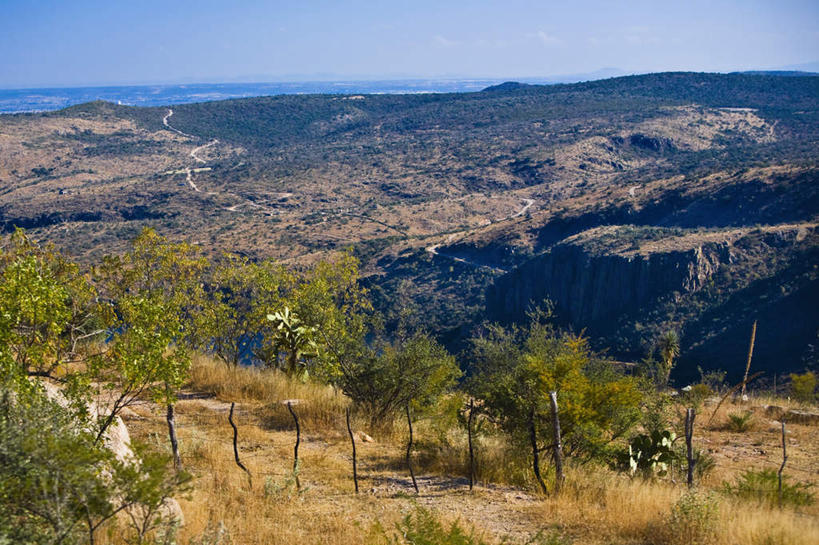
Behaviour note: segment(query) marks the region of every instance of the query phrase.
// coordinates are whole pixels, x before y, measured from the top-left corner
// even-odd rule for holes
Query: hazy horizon
[[[523,0],[437,3],[429,0],[371,5],[364,1],[298,3],[247,1],[239,5],[213,0],[181,0],[170,5],[154,0],[128,4],[81,0],[68,4],[51,0],[35,3],[7,0],[0,26],[0,89],[243,82],[392,80],[401,79],[504,79],[551,78],[614,69],[624,74],[669,71],[729,72],[815,66],[819,49],[819,4],[803,0],[773,2],[732,0],[657,6],[654,2],[640,0],[617,5],[600,0],[551,5]]]

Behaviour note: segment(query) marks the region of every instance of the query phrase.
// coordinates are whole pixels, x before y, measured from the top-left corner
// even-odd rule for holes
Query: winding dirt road
[[[447,239],[443,242],[426,247],[425,250],[433,256],[441,257],[453,261],[471,266],[475,268],[487,269],[497,273],[503,274],[507,272],[505,269],[472,261],[456,256],[439,252],[439,248],[452,243],[458,233],[453,233],[448,235]],[[527,198],[523,200],[523,205],[519,210],[503,219],[506,220],[523,216],[536,202],[532,199]]]

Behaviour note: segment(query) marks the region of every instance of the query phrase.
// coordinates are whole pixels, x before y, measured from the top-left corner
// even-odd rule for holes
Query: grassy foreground
[[[503,438],[485,437],[477,444],[481,483],[470,493],[465,477],[466,443],[463,431],[453,423],[425,419],[417,424],[416,471],[421,492],[415,496],[404,463],[405,429],[399,421],[388,431],[363,430],[365,419],[353,418],[353,428],[374,435],[374,441],[357,440],[361,493],[353,494],[350,443],[343,416],[349,400],[332,388],[291,380],[282,374],[228,366],[199,355],[194,362],[189,386],[176,410],[183,463],[196,477],[191,495],[179,499],[186,520],[178,535],[178,543],[291,544],[405,543],[396,525],[420,507],[427,509],[447,527],[454,522],[476,537],[474,543],[619,543],[810,544],[819,542],[819,510],[816,506],[780,508],[720,493],[723,481],[732,481],[745,468],[779,467],[778,429],[758,411],[745,432],[730,431],[729,416],[739,410],[726,402],[706,430],[704,417],[695,434],[695,443],[712,453],[716,468],[701,482],[698,508],[672,512],[687,489],[680,483],[634,479],[592,464],[570,466],[565,487],[559,496],[541,496],[529,485],[525,461],[515,456]],[[789,462],[785,473],[800,481],[815,482],[819,461],[815,426],[789,425]],[[133,436],[167,448],[163,416],[149,403],[137,405],[125,420]],[[294,426],[284,401],[293,400],[302,425],[299,477],[303,488],[296,490],[292,477]],[[228,411],[235,400],[241,460],[252,473],[252,489],[247,477],[234,462]],[[114,530],[107,537],[109,544],[122,542]],[[765,404],[771,400],[752,400],[747,407]],[[713,408],[705,407],[702,414],[709,416]]]

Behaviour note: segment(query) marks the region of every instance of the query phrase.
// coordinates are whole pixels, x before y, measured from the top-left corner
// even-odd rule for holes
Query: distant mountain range
[[[141,106],[155,106],[192,103],[230,99],[290,94],[404,94],[429,93],[474,92],[509,80],[509,78],[478,78],[460,77],[373,79],[331,79],[326,75],[319,79],[298,81],[288,78],[278,82],[257,82],[259,76],[248,77],[246,82],[202,83],[182,83],[147,85],[125,85],[12,89],[0,89],[0,114],[51,111],[79,104],[100,100],[122,105]],[[510,78],[517,82],[532,84],[563,84],[598,80],[629,75],[625,70],[608,67],[591,72],[540,77]],[[755,71],[742,73],[784,76],[801,76],[809,73],[790,70]],[[819,71],[819,62],[803,65]]]

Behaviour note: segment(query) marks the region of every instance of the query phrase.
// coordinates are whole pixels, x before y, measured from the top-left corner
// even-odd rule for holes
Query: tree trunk
[[[407,464],[410,474],[413,486],[417,494],[419,490],[414,473],[411,461],[411,451],[413,443],[413,432],[411,416],[409,404],[406,404],[406,413],[409,431],[409,436],[406,454],[406,460]]]
[[[179,451],[175,425],[174,406],[173,404],[168,404],[167,409],[166,418],[168,426],[169,436],[172,449],[174,465],[175,469],[178,471],[182,469],[182,465]]]
[[[694,470],[696,462],[693,453],[693,443],[692,445],[694,421],[696,413],[694,408],[688,408],[686,412],[685,429],[685,436],[687,451],[687,484],[689,488],[692,488],[694,484]]]
[[[533,470],[536,478],[544,494],[548,494],[548,490],[540,472],[539,454],[537,442],[537,433],[535,421],[535,410],[532,406],[529,417],[530,439],[533,456]]]
[[[287,407],[294,420],[296,428],[296,442],[294,448],[294,457],[293,472],[296,486],[300,491],[299,468],[299,464],[298,451],[300,443],[300,426],[298,418],[292,407],[291,402],[287,402]]]
[[[555,493],[559,492],[561,486],[565,478],[563,471],[563,457],[560,425],[559,420],[557,400],[557,393],[553,391],[549,393],[551,404],[553,425],[554,447],[554,458],[556,470]]]
[[[349,406],[346,410],[346,420],[347,428],[350,438],[352,446],[352,467],[355,492],[357,495],[359,492],[359,488],[357,474],[357,463],[356,448],[354,436],[351,426],[350,419],[350,411]]]

